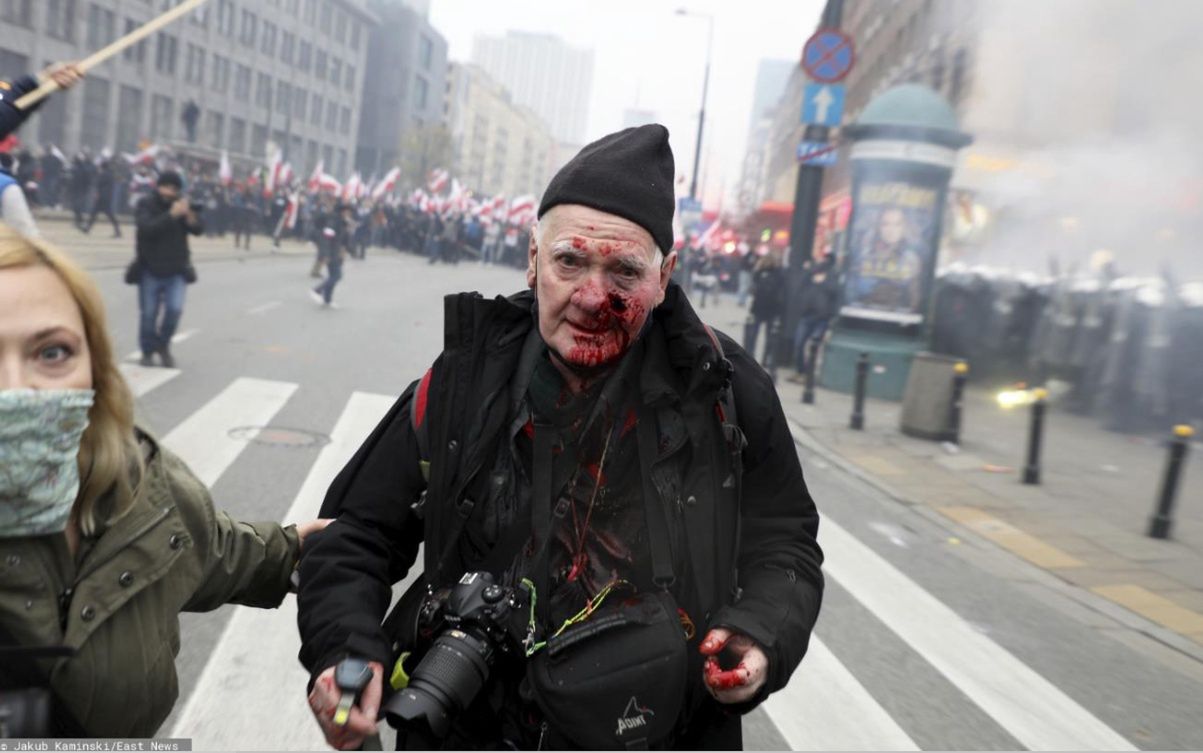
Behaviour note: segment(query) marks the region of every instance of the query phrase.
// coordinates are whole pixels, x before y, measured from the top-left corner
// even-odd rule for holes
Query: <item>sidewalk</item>
[[[73,223],[73,214],[65,210],[38,209],[34,211],[35,220],[44,239],[69,255],[88,270],[123,269],[133,259],[135,229],[131,217],[122,216],[118,218],[122,234],[120,238],[112,238],[112,225],[102,215],[88,234],[84,234]],[[313,257],[315,252],[313,244],[283,239],[279,249],[273,249],[271,237],[257,233],[251,238],[251,251],[234,247],[233,235],[228,233],[223,237],[189,237],[194,262],[241,260],[279,255]]]
[[[1046,418],[1041,486],[1020,484],[1028,434],[1029,408],[1001,409],[986,389],[972,386],[967,390],[960,447],[908,437],[899,431],[900,403],[867,399],[864,432],[849,429],[852,396],[818,388],[814,405],[801,404],[801,387],[784,381],[792,370],[778,372],[778,394],[802,444],[902,503],[928,509],[958,528],[990,541],[1070,585],[1092,593],[1154,623],[1158,639],[1203,661],[1203,447],[1196,441],[1189,454],[1177,497],[1171,540],[1157,540],[1145,536],[1167,459],[1166,437],[1122,435],[1104,430],[1097,421],[1051,408]],[[704,318],[739,340],[745,315],[728,295],[720,305],[700,310]]]

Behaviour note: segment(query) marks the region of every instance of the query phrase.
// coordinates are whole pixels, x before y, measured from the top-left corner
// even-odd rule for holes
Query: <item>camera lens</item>
[[[396,728],[417,727],[441,739],[447,735],[452,717],[464,709],[475,697],[487,679],[494,651],[488,640],[460,630],[448,630],[439,636],[413,673],[408,686],[392,698],[384,709],[389,724]]]

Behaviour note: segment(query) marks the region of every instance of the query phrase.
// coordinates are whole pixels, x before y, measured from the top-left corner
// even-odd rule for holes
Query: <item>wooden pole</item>
[[[85,73],[89,70],[161,29],[207,2],[207,0],[185,0],[184,2],[134,30],[76,64],[81,73]],[[33,106],[61,87],[52,79],[47,79],[36,89],[27,93],[16,100],[15,104],[16,108],[23,110]]]

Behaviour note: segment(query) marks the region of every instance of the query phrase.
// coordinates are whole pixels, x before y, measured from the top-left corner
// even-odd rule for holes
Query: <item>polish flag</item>
[[[358,197],[360,189],[362,185],[362,180],[359,172],[355,170],[342,186],[341,197],[342,201],[347,202]]]
[[[264,179],[264,194],[273,194],[277,187],[279,174],[282,164],[281,152],[277,150],[272,156],[268,163],[266,173]]]
[[[323,170],[324,166],[323,161],[319,160],[307,183],[307,190],[310,192],[317,192],[321,187],[321,179],[324,174]]]
[[[329,174],[324,173],[319,177],[318,190],[334,194],[336,196],[341,194],[342,190],[342,184]]]
[[[379,200],[381,197],[391,193],[395,190],[400,174],[400,169],[394,166],[375,186],[370,193],[372,200]]]
[[[535,209],[535,198],[530,194],[517,197],[510,203],[508,214],[508,222],[515,224],[523,224],[526,216],[534,213]]]
[[[428,189],[432,194],[436,194],[442,191],[448,184],[450,176],[447,170],[442,168],[436,168],[430,172],[428,179]]]
[[[228,186],[232,180],[232,171],[227,151],[223,150],[221,154],[219,169],[218,173],[220,181],[223,186]]]
[[[283,219],[285,228],[291,230],[295,228],[299,212],[299,195],[295,192],[290,192]]]
[[[125,153],[122,155],[127,162],[133,165],[149,165],[154,163],[162,149],[158,144],[152,144],[135,154]]]

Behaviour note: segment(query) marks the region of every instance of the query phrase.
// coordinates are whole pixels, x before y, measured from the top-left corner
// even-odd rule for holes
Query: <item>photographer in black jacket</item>
[[[374,732],[381,708],[398,727],[398,748],[493,749],[637,748],[740,749],[741,716],[786,684],[804,655],[820,606],[823,585],[817,511],[806,487],[794,442],[770,378],[736,343],[701,323],[672,275],[673,159],[664,126],[650,125],[611,134],[587,146],[554,177],[543,196],[528,250],[527,291],[489,300],[472,293],[446,297],[444,351],[423,379],[411,385],[331,485],[321,512],[338,518],[308,544],[301,563],[298,602],[303,662],[313,675],[309,703],[331,746],[350,750]],[[413,566],[423,544],[422,575],[383,628],[393,585]]]
[[[201,235],[203,228],[197,209],[181,196],[183,185],[180,175],[172,170],[160,174],[155,192],[140,200],[135,208],[136,238],[136,269],[133,275],[139,287],[141,366],[153,366],[152,356],[158,353],[162,366],[170,368],[176,364],[170,352],[170,344],[183,312],[186,284],[194,282],[196,278],[190,259],[188,235]]]

